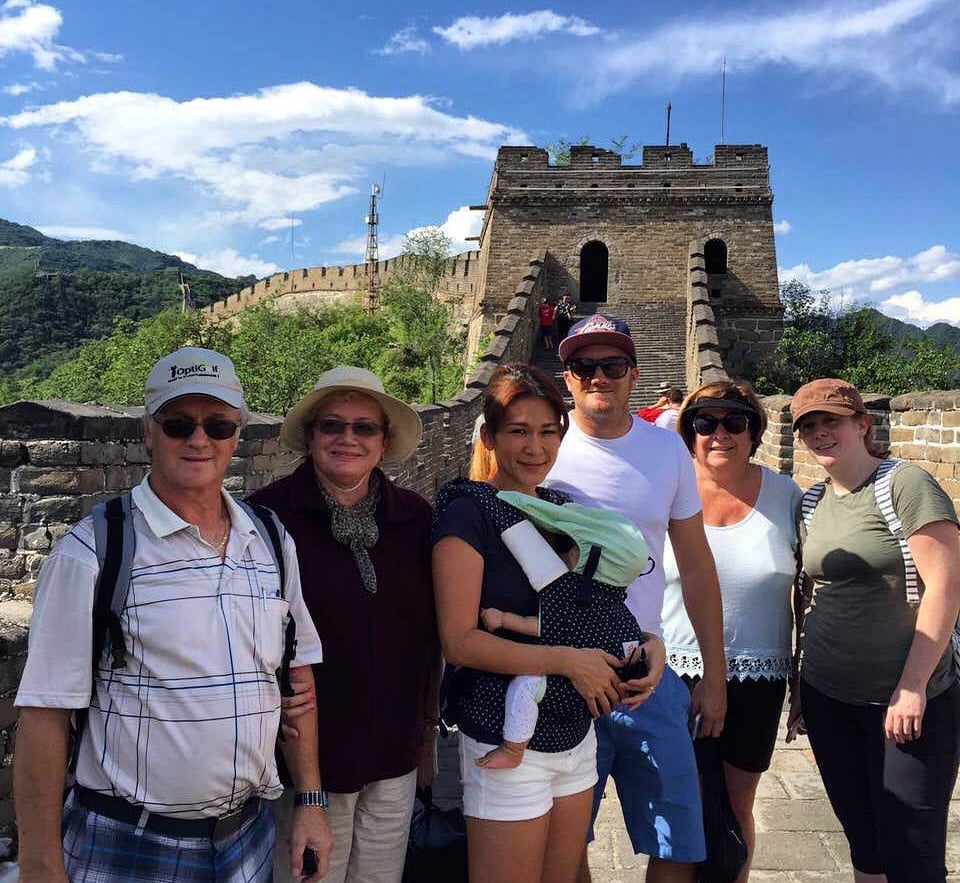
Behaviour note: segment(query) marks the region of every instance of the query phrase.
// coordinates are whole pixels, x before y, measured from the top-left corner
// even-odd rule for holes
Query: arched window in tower
[[[706,241],[704,249],[705,269],[708,274],[720,274],[727,273],[727,248],[723,240],[717,238]]]
[[[605,244],[599,241],[590,241],[582,247],[580,255],[580,286],[579,299],[583,302],[596,302],[603,303],[607,301],[608,265],[608,250]]]

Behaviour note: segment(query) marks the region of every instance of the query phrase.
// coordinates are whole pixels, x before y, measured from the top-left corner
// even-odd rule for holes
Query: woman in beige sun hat
[[[312,391],[290,409],[279,437],[283,446],[307,456],[292,474],[256,492],[251,499],[274,510],[296,541],[304,598],[322,641],[324,662],[315,668],[316,698],[300,694],[292,701],[300,708],[318,707],[323,720],[318,737],[320,766],[329,801],[328,818],[335,843],[326,880],[400,882],[416,784],[428,784],[432,776],[440,660],[431,578],[431,507],[418,493],[398,487],[379,467],[403,462],[414,453],[423,430],[418,413],[407,404],[385,393],[379,377],[359,367],[339,366],[324,373]],[[288,708],[287,724],[297,727],[296,708]]]

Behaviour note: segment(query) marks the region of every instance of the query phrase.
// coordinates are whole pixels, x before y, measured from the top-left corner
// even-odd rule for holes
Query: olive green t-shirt
[[[809,530],[800,522],[804,570],[813,581],[813,598],[802,627],[803,654],[800,674],[811,686],[832,698],[855,704],[887,704],[899,680],[914,636],[918,605],[906,602],[904,563],[900,547],[875,501],[876,472],[850,494],[838,496],[829,483],[813,514]],[[907,538],[924,526],[939,521],[959,521],[951,501],[930,475],[913,464],[900,464],[892,474],[891,491],[893,505]],[[949,644],[927,685],[928,698],[937,695],[950,685],[954,677],[952,655]]]

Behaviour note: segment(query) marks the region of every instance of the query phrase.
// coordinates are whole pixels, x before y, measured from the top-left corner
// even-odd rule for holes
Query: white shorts
[[[596,737],[592,723],[590,729],[583,741],[570,751],[545,753],[526,749],[520,766],[510,769],[489,769],[478,767],[474,762],[497,746],[478,742],[463,733],[459,733],[461,768],[463,787],[463,811],[465,816],[491,821],[517,821],[538,818],[551,810],[554,800],[593,788],[597,781]]]

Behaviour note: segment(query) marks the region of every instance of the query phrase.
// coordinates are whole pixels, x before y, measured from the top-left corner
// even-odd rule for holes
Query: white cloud
[[[467,237],[479,235],[483,222],[483,212],[471,211],[468,206],[461,206],[448,214],[446,219],[438,228],[451,242],[450,253],[456,254],[469,250],[476,250],[478,243],[466,241]],[[381,260],[402,254],[408,236],[437,227],[427,227],[411,228],[407,233],[393,235],[379,241],[378,246],[378,253]],[[366,236],[357,236],[341,241],[332,248],[332,252],[356,256],[362,260],[366,251]]]
[[[780,280],[799,279],[815,290],[828,289],[836,296],[843,294],[846,299],[876,296],[892,290],[924,283],[934,283],[960,277],[960,254],[948,250],[942,245],[935,245],[906,258],[890,255],[882,257],[848,260],[822,271],[813,271],[806,263],[779,270]]]
[[[56,238],[75,240],[116,240],[135,243],[137,238],[131,234],[109,228],[92,226],[52,225],[42,225],[38,224],[34,227],[46,235]]]
[[[492,44],[503,44],[517,40],[528,41],[547,34],[562,33],[580,37],[591,36],[601,33],[601,29],[579,17],[559,15],[550,10],[541,10],[523,14],[509,13],[494,17],[465,16],[457,19],[448,27],[434,27],[433,31],[442,38],[462,50],[469,50]]]
[[[24,53],[31,56],[35,67],[46,71],[54,70],[58,64],[65,62],[85,63],[90,57],[100,61],[115,62],[120,60],[122,56],[101,52],[85,52],[57,43],[56,38],[63,23],[63,17],[59,9],[46,3],[37,3],[32,0],[9,0],[0,6],[0,59],[14,53]]]
[[[281,237],[275,234],[271,234],[261,240],[260,244],[265,245],[276,243],[281,241]]]
[[[907,88],[933,91],[946,105],[960,102],[960,73],[958,69],[955,37],[960,19],[960,5],[953,0],[892,0],[867,5],[861,0],[837,0],[802,9],[777,4],[775,13],[727,13],[700,19],[686,18],[643,34],[609,41],[581,66],[579,98],[585,102],[595,101],[612,92],[626,90],[654,76],[659,83],[666,77],[717,76],[724,57],[731,72],[748,71],[767,66],[787,66],[806,72],[816,72],[836,80],[837,76],[853,75],[871,80],[897,92]]]
[[[31,179],[29,170],[37,161],[37,151],[31,147],[24,147],[10,159],[0,162],[0,187],[19,187],[24,185]]]
[[[259,222],[258,227],[271,231],[282,229],[288,229],[291,227],[297,227],[303,224],[302,219],[291,218],[287,217],[276,217],[272,218],[267,218]]]
[[[197,255],[186,251],[176,251],[176,255],[186,262],[203,269],[211,270],[227,277],[254,275],[260,278],[280,271],[282,267],[272,262],[260,260],[256,254],[249,256],[240,255],[234,248],[226,248]]]
[[[792,224],[787,219],[782,219],[774,223],[773,227],[775,234],[785,235],[792,231]]]
[[[9,96],[18,97],[41,88],[40,84],[36,82],[28,83],[16,83],[5,86],[0,91]]]
[[[293,212],[304,212],[351,194],[372,163],[382,164],[398,154],[419,162],[446,159],[453,155],[493,159],[501,143],[524,143],[529,139],[520,129],[471,116],[456,116],[439,111],[425,96],[377,97],[357,89],[328,88],[305,82],[264,88],[255,93],[181,101],[155,94],[128,92],[99,93],[31,109],[0,119],[0,124],[14,129],[43,128],[63,141],[70,138],[88,152],[99,171],[117,171],[134,180],[183,179],[206,191],[222,209],[219,221],[261,224],[271,231]]]
[[[429,51],[429,44],[419,35],[416,25],[408,25],[392,35],[381,49],[375,51],[378,55],[389,56],[413,52],[422,54]]]
[[[960,326],[960,297],[950,297],[937,302],[926,301],[922,293],[916,290],[910,290],[899,295],[895,295],[879,303],[880,310],[890,316],[925,327],[938,322],[945,322]]]

